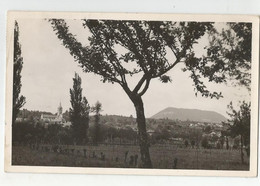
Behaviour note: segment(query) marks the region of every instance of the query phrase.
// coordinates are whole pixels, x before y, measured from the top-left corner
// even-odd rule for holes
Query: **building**
[[[62,110],[63,111],[61,104],[61,102],[57,110],[57,114],[56,115],[52,114],[41,114],[41,116],[40,120],[46,124],[62,124],[66,122],[64,118],[63,120]]]
[[[50,114],[41,114],[41,119],[40,117],[41,121],[48,122],[54,121],[56,119],[56,115]]]

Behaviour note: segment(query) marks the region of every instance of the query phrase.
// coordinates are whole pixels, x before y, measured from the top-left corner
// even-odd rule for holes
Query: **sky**
[[[67,49],[63,46],[55,34],[49,22],[44,19],[19,19],[18,21],[20,32],[20,41],[24,63],[22,71],[22,84],[21,95],[26,96],[26,103],[23,108],[31,110],[50,111],[48,112],[56,113],[60,102],[64,111],[70,109],[70,96],[69,91],[73,84],[72,78],[74,77],[75,72],[79,74],[82,79],[83,96],[85,96],[92,107],[98,100],[102,105],[102,114],[111,114],[128,116],[132,115],[135,116],[135,110],[132,103],[123,90],[118,84],[104,83],[100,81],[100,77],[91,73],[82,72],[82,70],[74,60]],[[146,117],[150,117],[162,110],[168,107],[197,109],[215,111],[227,117],[227,106],[231,101],[236,105],[242,100],[249,100],[250,96],[246,88],[228,86],[224,84],[215,84],[211,83],[207,84],[209,90],[213,90],[221,91],[224,97],[219,100],[201,97],[200,93],[196,98],[192,81],[189,77],[190,73],[181,71],[182,66],[179,64],[168,73],[171,77],[173,81],[166,84],[162,83],[157,79],[153,79],[147,92],[143,97]],[[79,21],[71,20],[68,23],[73,34],[83,43],[87,44],[89,33],[83,29]],[[131,77],[128,84],[133,85],[138,81],[140,77]],[[196,50],[197,54],[202,52],[198,49],[206,44],[205,38],[198,45]],[[223,23],[218,26],[224,25]]]

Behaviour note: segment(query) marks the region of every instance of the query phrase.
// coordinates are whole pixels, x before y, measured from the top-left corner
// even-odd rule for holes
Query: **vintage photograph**
[[[74,168],[86,168],[88,174],[92,170],[113,173],[138,170],[140,174],[153,170],[150,174],[166,170],[158,174],[174,175],[178,169],[178,174],[203,175],[211,171],[212,175],[229,175],[252,176],[256,175],[257,166],[258,48],[259,41],[258,37],[259,17],[249,16],[219,16],[135,14],[105,14],[22,12],[8,12],[7,57],[7,93],[6,167],[7,171],[19,171],[23,168],[31,172],[42,169],[46,172],[81,172]]]

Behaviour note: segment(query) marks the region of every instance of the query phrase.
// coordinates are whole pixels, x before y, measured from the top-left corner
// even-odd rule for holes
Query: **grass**
[[[100,145],[96,146],[63,146],[62,149],[69,149],[68,152],[62,152],[62,153],[46,151],[45,146],[41,146],[38,150],[32,149],[27,146],[13,146],[12,153],[12,164],[15,165],[44,166],[57,166],[80,167],[116,167],[120,168],[135,167],[140,167],[140,159],[139,148],[138,146],[108,145]],[[216,170],[249,170],[249,165],[247,155],[244,156],[246,161],[244,164],[241,164],[240,155],[240,151],[236,150],[212,149],[201,149],[181,148],[171,145],[155,145],[150,147],[150,153],[154,168],[161,169],[173,169],[174,159],[177,158],[177,169],[193,169]],[[130,165],[130,157],[135,155],[138,155],[137,165]],[[127,157],[125,162],[125,152],[128,151]],[[101,158],[101,153],[105,155],[104,159]],[[84,154],[84,149],[86,149],[86,157]],[[74,149],[72,153],[72,149]]]

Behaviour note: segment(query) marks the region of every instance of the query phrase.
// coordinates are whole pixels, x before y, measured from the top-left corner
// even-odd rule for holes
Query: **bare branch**
[[[140,79],[138,83],[134,89],[133,92],[136,93],[138,92],[144,82],[145,82],[146,78],[146,74],[144,74],[141,79]]]
[[[149,88],[150,80],[151,79],[146,79],[146,82],[145,86],[141,92],[137,94],[140,96],[144,95],[148,88]]]

